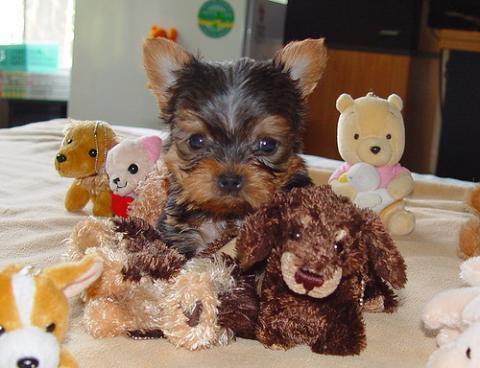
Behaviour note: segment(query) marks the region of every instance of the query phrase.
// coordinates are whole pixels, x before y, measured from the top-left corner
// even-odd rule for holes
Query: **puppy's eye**
[[[0,325],[0,336],[6,332],[4,327]]]
[[[194,134],[189,138],[188,143],[189,145],[192,149],[197,150],[203,148],[205,144],[205,137],[201,134]]]
[[[138,166],[136,164],[132,164],[128,167],[128,171],[132,174],[136,174],[138,171]]]
[[[52,333],[54,332],[56,328],[56,324],[54,323],[49,324],[46,328],[46,332],[48,333]]]
[[[71,138],[66,141],[67,144],[71,144],[73,141]]]
[[[392,138],[391,134],[387,134],[386,137],[387,140],[390,140]]]
[[[277,146],[277,142],[276,140],[272,138],[265,137],[261,139],[260,139],[258,143],[258,149],[262,152],[267,154],[271,154],[272,153],[276,150]]]
[[[467,349],[465,353],[467,358],[470,359],[471,359],[471,349],[470,347],[468,348]]]
[[[96,149],[92,149],[89,151],[89,155],[93,158],[95,158],[97,155],[97,151]]]
[[[359,139],[359,134],[355,133],[357,134],[354,134],[354,139],[357,140]]]

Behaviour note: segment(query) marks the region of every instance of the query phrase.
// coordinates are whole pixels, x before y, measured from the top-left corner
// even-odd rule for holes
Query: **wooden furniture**
[[[393,92],[401,96],[404,102],[404,115],[406,130],[406,147],[402,162],[407,167],[414,171],[422,173],[435,173],[436,169],[441,130],[441,92],[444,88],[445,82],[442,78],[443,65],[441,60],[445,60],[450,49],[480,52],[480,32],[448,30],[435,30],[427,27],[427,2],[424,2],[420,27],[418,52],[409,55],[351,50],[329,49],[329,59],[325,73],[309,100],[309,114],[308,123],[304,136],[304,152],[331,158],[340,159],[336,143],[336,127],[339,114],[335,107],[335,102],[340,93],[349,93],[355,98],[362,96],[371,91],[384,98]]]

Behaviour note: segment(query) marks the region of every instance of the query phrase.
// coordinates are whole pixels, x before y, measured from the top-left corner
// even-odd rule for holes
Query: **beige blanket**
[[[459,285],[458,268],[460,261],[456,255],[458,229],[471,215],[464,211],[462,200],[470,185],[443,181],[435,179],[417,182],[414,194],[407,204],[417,217],[417,226],[415,232],[409,236],[397,240],[397,244],[407,262],[409,281],[405,290],[401,292],[402,305],[396,314],[366,314],[368,347],[360,356],[344,358],[312,354],[307,347],[297,347],[286,352],[269,350],[257,342],[241,339],[227,347],[195,352],[177,349],[164,340],[134,341],[123,337],[101,340],[95,340],[84,332],[80,323],[81,307],[79,302],[73,303],[71,327],[67,343],[69,349],[76,357],[81,367],[145,367],[210,367],[277,367],[281,368],[322,367],[423,367],[436,342],[422,330],[419,318],[423,305],[439,290]],[[76,214],[66,212],[63,207],[63,197],[71,180],[58,176],[53,165],[55,154],[61,142],[63,121],[54,121],[10,129],[0,130],[0,265],[16,262],[30,263],[40,267],[61,261],[65,250],[65,240],[69,235],[74,224],[89,214],[90,208],[85,212]],[[312,175],[318,183],[325,183],[332,169],[312,168]]]

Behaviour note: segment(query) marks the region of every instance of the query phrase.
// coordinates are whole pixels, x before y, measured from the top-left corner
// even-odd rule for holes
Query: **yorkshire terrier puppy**
[[[144,46],[144,64],[150,88],[156,96],[163,120],[170,125],[170,136],[165,145],[164,159],[170,174],[170,187],[167,203],[157,226],[163,241],[189,257],[199,253],[217,242],[227,242],[245,216],[270,199],[275,192],[312,184],[305,165],[299,154],[301,147],[301,136],[305,115],[305,99],[314,89],[326,66],[326,52],[323,39],[292,42],[281,50],[270,61],[256,61],[245,58],[235,62],[214,63],[198,59],[171,41],[159,38],[146,40]]]

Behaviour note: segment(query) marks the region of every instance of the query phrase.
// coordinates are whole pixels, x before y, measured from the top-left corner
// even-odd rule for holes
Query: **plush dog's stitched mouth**
[[[342,276],[342,268],[336,267],[331,277],[327,278],[316,272],[299,265],[301,263],[297,256],[290,252],[284,252],[281,257],[281,268],[282,276],[289,289],[299,294],[304,294],[316,298],[322,298],[326,297],[334,292],[340,283]]]

